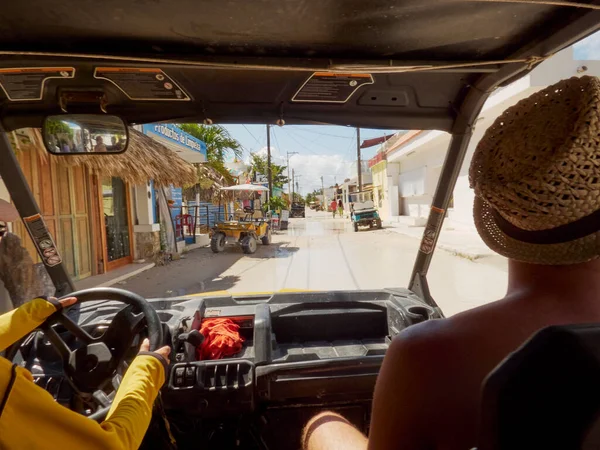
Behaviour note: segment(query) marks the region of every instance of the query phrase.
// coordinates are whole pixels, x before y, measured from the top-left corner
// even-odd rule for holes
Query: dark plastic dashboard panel
[[[186,411],[206,417],[220,417],[254,412],[273,407],[299,407],[319,404],[369,402],[382,361],[391,339],[406,327],[435,317],[435,311],[406,290],[390,290],[376,291],[355,291],[288,293],[239,297],[227,296],[201,298],[185,301],[178,306],[192,307],[190,325],[195,328],[208,318],[228,317],[241,324],[245,340],[242,351],[230,358],[216,361],[182,361],[172,367],[164,398],[166,407]],[[186,381],[187,370],[194,377],[193,381]]]
[[[175,364],[171,367],[168,385],[168,393],[165,397],[165,404],[167,408],[175,406],[178,408],[182,407],[195,413],[200,413],[208,417],[214,414],[221,416],[230,414],[234,415],[254,410],[255,376],[255,368],[252,362],[240,359],[237,360],[199,361]]]

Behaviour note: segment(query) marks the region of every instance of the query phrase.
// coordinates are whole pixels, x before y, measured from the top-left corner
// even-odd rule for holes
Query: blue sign
[[[171,124],[145,124],[143,127],[143,133],[147,135],[150,134],[156,135],[167,139],[172,142],[180,145],[202,154],[206,157],[206,144],[202,141],[185,132],[175,125]]]
[[[170,188],[171,200],[175,203],[170,207],[171,215],[174,222],[177,216],[182,214],[182,188],[177,188],[170,184]],[[177,236],[177,240],[181,240],[182,238],[181,236]]]
[[[173,206],[177,208],[181,208],[182,204],[182,188],[177,188],[172,185],[171,186],[171,199],[173,200],[174,204]]]

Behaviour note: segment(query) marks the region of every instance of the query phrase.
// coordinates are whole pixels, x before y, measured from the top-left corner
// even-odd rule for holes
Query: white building
[[[375,197],[384,220],[399,221],[415,226],[421,226],[425,224],[450,140],[450,134],[439,131],[413,131],[391,139],[380,154],[371,160]],[[473,193],[469,187],[468,170],[474,150],[486,130],[503,111],[535,92],[566,78],[585,75],[600,76],[600,61],[590,61],[574,60],[573,48],[568,48],[542,63],[529,74],[516,82],[494,92],[487,100],[477,121],[448,211],[448,218],[456,227],[474,228],[472,213]]]

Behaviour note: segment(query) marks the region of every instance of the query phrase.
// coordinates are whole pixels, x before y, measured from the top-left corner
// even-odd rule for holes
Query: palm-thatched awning
[[[129,143],[128,148],[124,153],[113,155],[57,156],[57,158],[64,158],[71,164],[85,166],[92,172],[100,175],[118,177],[132,184],[144,184],[151,179],[158,185],[167,186],[171,184],[177,186],[194,185],[198,179],[195,167],[181,158],[163,145],[133,128],[129,128]]]
[[[76,156],[72,155],[51,155],[45,150],[41,133],[39,129],[29,129],[26,137],[21,134],[20,139],[11,132],[11,143],[16,150],[22,150],[29,149],[37,152],[41,158],[46,161],[49,157],[59,164],[64,164],[87,167],[91,172],[103,176],[111,176],[118,177],[132,184],[144,184],[150,180],[154,180],[157,185],[167,186],[171,184],[178,186],[186,186],[199,185],[203,199],[208,200],[216,199],[220,189],[232,183],[211,166],[203,164],[192,165],[181,158],[167,147],[138,131],[130,127],[129,132],[129,145],[127,151],[121,154]]]

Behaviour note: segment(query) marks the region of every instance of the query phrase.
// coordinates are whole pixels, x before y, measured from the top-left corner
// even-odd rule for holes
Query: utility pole
[[[266,125],[267,137],[267,163],[268,169],[267,167],[268,175],[268,200],[269,202],[272,197],[272,178],[271,157],[271,153],[270,130],[270,125],[268,124]]]
[[[300,196],[301,195],[299,191],[299,184],[298,179],[302,177],[302,175],[296,175],[295,178],[295,183],[296,187],[295,194],[296,195]]]
[[[295,172],[293,168],[292,171],[292,196],[291,200],[293,203],[295,195],[294,188],[294,182]]]
[[[290,165],[289,163],[290,159],[290,155],[298,154],[298,152],[287,152],[287,168],[288,186],[288,195],[289,197],[291,193],[290,186]],[[293,184],[292,187],[293,189]]]
[[[323,205],[325,204],[324,187],[324,185],[323,176],[321,176],[322,191],[321,193],[322,197],[322,201]]]
[[[358,176],[358,192],[362,191],[362,174],[361,159],[360,138],[360,128],[357,127],[356,132],[357,130],[357,154]]]

